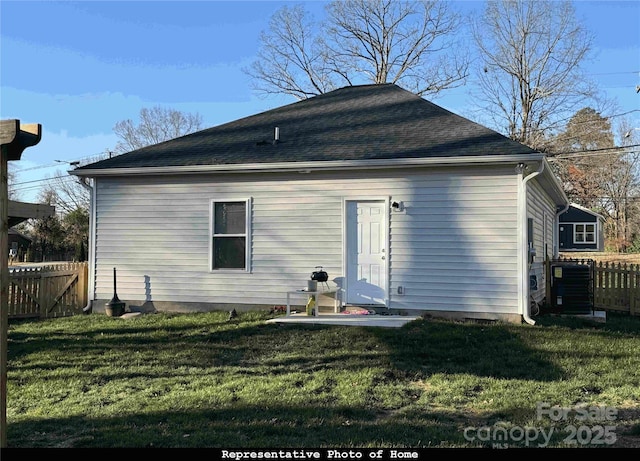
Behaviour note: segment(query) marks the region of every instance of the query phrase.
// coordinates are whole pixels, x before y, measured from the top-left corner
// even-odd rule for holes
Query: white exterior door
[[[347,222],[346,236],[347,244],[346,253],[347,257],[346,270],[346,303],[358,305],[386,305],[387,293],[387,236],[386,201],[348,201],[346,206]]]

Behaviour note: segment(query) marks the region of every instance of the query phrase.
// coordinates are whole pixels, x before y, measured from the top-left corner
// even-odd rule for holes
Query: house
[[[39,219],[55,215],[55,207],[50,205],[33,203],[29,203],[18,201],[8,200],[8,233],[7,237],[9,257],[9,263],[12,263],[24,260],[27,250],[31,243],[30,239],[11,227],[29,219]]]
[[[604,227],[605,219],[603,216],[577,204],[571,203],[567,209],[559,215],[558,231],[559,239],[559,251],[563,252],[578,251],[604,251]]]
[[[31,243],[31,239],[13,228],[9,228],[8,231],[9,257],[9,263],[11,264],[17,262],[23,261],[27,251]]]
[[[113,268],[117,268],[118,298],[136,308],[184,312],[282,306],[288,291],[304,288],[318,265],[328,274],[330,289],[340,289],[341,305],[365,306],[389,312],[531,322],[531,299],[541,301],[544,296],[543,252],[558,252],[556,232],[559,211],[569,203],[544,155],[391,84],[347,87],[71,170],[91,187],[90,290],[91,308],[100,312],[114,294]]]

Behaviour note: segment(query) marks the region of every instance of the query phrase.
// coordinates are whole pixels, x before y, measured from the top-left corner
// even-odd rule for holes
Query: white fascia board
[[[72,170],[68,172],[73,175],[87,177],[110,176],[146,175],[185,174],[204,173],[230,173],[289,172],[293,171],[304,172],[353,169],[379,169],[402,168],[414,166],[444,166],[490,164],[508,164],[539,161],[544,160],[543,154],[521,154],[519,155],[501,155],[466,157],[412,158],[394,159],[347,161],[322,161],[300,162],[261,163],[239,164],[174,166],[168,167],[144,167]]]

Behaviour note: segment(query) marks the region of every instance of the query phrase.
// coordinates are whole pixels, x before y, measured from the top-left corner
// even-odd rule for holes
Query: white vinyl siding
[[[537,290],[532,290],[533,297],[537,302],[541,302],[545,295],[545,287],[546,281],[545,276],[544,265],[545,257],[552,257],[555,242],[553,240],[554,233],[553,228],[556,210],[555,204],[538,182],[534,180],[529,183],[528,190],[528,218],[533,220],[533,242],[536,256],[530,270],[530,274],[537,276]]]
[[[288,290],[304,288],[315,266],[321,266],[328,272],[330,284],[339,283],[343,274],[343,200],[353,197],[384,196],[404,203],[403,212],[390,212],[389,247],[389,292],[391,308],[499,313],[518,313],[517,224],[517,178],[513,166],[505,167],[458,167],[356,172],[332,172],[202,175],[118,178],[101,178],[97,183],[96,216],[96,261],[95,298],[109,300],[113,295],[113,268],[118,267],[118,297],[123,300],[201,303],[233,303],[261,305],[283,305]],[[250,271],[210,271],[210,201],[234,200],[239,197],[251,197],[250,242]],[[398,286],[404,287],[404,295],[397,295]]]

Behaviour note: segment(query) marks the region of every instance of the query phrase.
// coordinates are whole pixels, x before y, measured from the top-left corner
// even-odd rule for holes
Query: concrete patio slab
[[[418,316],[384,315],[370,315],[348,314],[321,314],[318,316],[309,316],[305,314],[296,314],[274,318],[266,321],[267,323],[288,324],[311,324],[334,325],[398,328],[410,322],[422,318]]]

